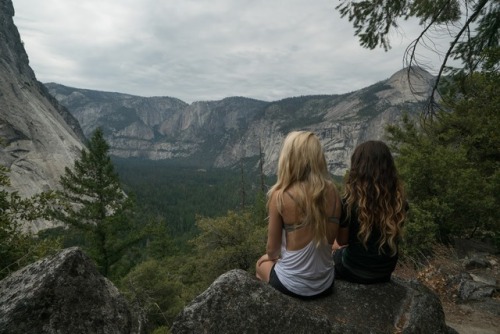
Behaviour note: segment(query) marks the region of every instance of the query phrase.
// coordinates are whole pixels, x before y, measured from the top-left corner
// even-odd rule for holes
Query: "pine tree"
[[[88,149],[83,149],[79,160],[75,161],[73,169],[67,167],[60,181],[63,190],[58,193],[58,209],[51,212],[54,218],[68,225],[85,232],[90,239],[92,246],[89,250],[91,256],[95,259],[103,274],[107,277],[111,265],[118,261],[126,248],[137,239],[127,234],[130,224],[129,212],[132,207],[132,203],[121,188],[119,177],[108,154],[109,146],[104,139],[102,130],[98,128],[93,134],[88,144]]]
[[[500,138],[498,134],[500,123],[500,73],[492,66],[484,71],[475,73],[449,91],[450,96],[444,106],[446,111],[438,112],[433,122],[421,124],[405,115],[401,126],[392,125],[388,127],[388,138],[392,143],[397,157],[398,169],[404,181],[410,201],[410,218],[406,225],[407,234],[415,249],[421,248],[423,243],[435,237],[430,234],[438,233],[438,238],[447,241],[455,237],[492,237],[500,246],[500,151]]]
[[[373,49],[379,46],[386,50],[390,49],[390,34],[399,27],[399,21],[414,18],[418,19],[422,30],[420,34],[407,48],[405,55],[405,63],[406,67],[417,66],[424,67],[429,61],[423,57],[419,60],[421,54],[420,49],[430,49],[440,54],[442,60],[430,98],[431,107],[441,94],[437,94],[440,81],[447,74],[461,74],[464,78],[472,73],[481,69],[485,61],[485,51],[498,50],[500,38],[500,2],[496,0],[478,0],[474,1],[462,0],[378,0],[360,1],[340,0],[340,4],[336,6],[342,18],[347,17],[355,29],[355,36],[358,36],[360,45],[366,48]],[[441,52],[435,47],[443,36],[449,36],[450,42],[446,48]],[[462,64],[456,68],[451,68],[448,63],[453,60],[459,60]],[[429,111],[433,113],[432,107]]]
[[[7,190],[10,186],[10,181],[8,177],[8,169],[0,164],[0,279],[6,276],[10,273],[49,254],[54,250],[58,250],[60,246],[57,241],[41,240],[37,238],[28,230],[22,224],[27,224],[31,221],[43,218],[44,208],[47,198],[47,194],[38,194],[30,198],[23,198],[15,191]]]

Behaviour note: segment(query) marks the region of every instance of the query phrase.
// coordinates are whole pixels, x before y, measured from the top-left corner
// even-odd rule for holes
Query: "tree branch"
[[[490,0],[481,0],[478,5],[475,11],[469,18],[451,43],[451,44],[446,53],[443,61],[440,68],[431,92],[430,96],[429,107],[430,107],[426,115],[430,115],[432,119],[433,113],[432,105],[436,103],[435,102],[434,96],[438,89],[438,85],[445,69],[448,60],[456,45],[464,33],[464,32],[468,30],[471,23],[477,18],[481,11],[488,2]]]

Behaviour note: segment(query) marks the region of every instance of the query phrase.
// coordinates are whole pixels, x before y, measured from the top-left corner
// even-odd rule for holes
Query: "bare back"
[[[303,248],[309,244],[313,239],[313,231],[310,225],[301,226],[303,222],[303,214],[297,204],[296,199],[302,190],[297,186],[293,186],[283,193],[282,220],[286,227],[286,240],[287,250],[298,250]],[[327,239],[330,244],[333,244],[338,230],[338,224],[334,223],[329,223],[329,218],[339,218],[340,216],[341,209],[339,196],[333,186],[328,190],[327,199],[326,217],[324,223],[327,224]]]

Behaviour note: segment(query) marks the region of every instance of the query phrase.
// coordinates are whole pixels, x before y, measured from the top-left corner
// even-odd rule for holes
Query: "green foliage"
[[[497,131],[500,126],[500,93],[499,89],[500,75],[495,71],[472,74],[464,83],[455,86],[456,90],[450,90],[451,97],[443,107],[446,111],[439,112],[435,120],[420,124],[407,116],[403,118],[402,126],[388,126],[388,133],[397,155],[397,162],[400,173],[405,182],[413,213],[409,219],[406,236],[408,250],[414,250],[420,247],[427,248],[425,240],[431,241],[435,238],[442,241],[447,241],[456,236],[463,237],[470,237],[478,235],[492,235],[497,237],[500,229],[500,207],[499,194],[500,138]]]
[[[173,256],[179,254],[179,249],[171,235],[170,231],[166,223],[163,219],[157,218],[155,219],[151,219],[148,225],[148,231],[144,246],[141,250],[144,258],[149,259],[154,259],[159,260],[163,259],[168,256]]]
[[[157,328],[151,333],[154,334],[169,334],[170,332],[169,328],[165,326],[161,326]]]
[[[252,218],[255,222],[259,222],[258,226],[264,222],[263,224],[267,225],[267,198],[266,193],[265,193],[261,191],[256,194],[254,204],[250,209],[251,214],[253,218]]]
[[[418,64],[418,48],[427,48],[439,37],[435,37],[441,32],[439,39],[445,34],[450,36],[450,42],[447,50],[442,53],[442,61],[435,85],[431,94],[431,102],[437,99],[434,96],[443,73],[449,70],[453,73],[466,73],[470,74],[481,68],[485,61],[484,51],[498,49],[500,38],[499,20],[500,14],[500,4],[498,0],[481,0],[477,1],[455,0],[393,0],[389,1],[383,0],[356,1],[342,0],[336,7],[342,18],[346,17],[352,23],[361,46],[371,49],[381,46],[387,51],[390,47],[390,37],[393,29],[399,29],[398,20],[407,20],[411,18],[418,18],[423,31],[408,47],[406,51],[406,62],[408,67]],[[447,66],[448,61],[453,59],[462,61],[462,68],[454,69]]]
[[[35,220],[43,217],[43,207],[46,197],[44,194],[38,195],[28,199],[24,199],[19,196],[17,192],[10,192],[6,190],[10,183],[7,175],[8,171],[6,167],[0,166],[0,279],[6,276],[11,272],[19,269],[26,265],[52,253],[54,251],[60,249],[59,240],[49,241],[40,240],[29,231],[22,228],[22,223],[26,224],[31,220]]]
[[[177,266],[173,263],[166,261],[149,260],[142,263],[132,270],[121,282],[121,290],[124,294],[141,313],[145,315],[148,320],[148,326],[152,329],[164,325],[171,326],[175,317],[182,309],[185,303],[182,294],[183,287],[177,276],[175,271]]]
[[[197,225],[200,231],[200,235],[192,240],[199,261],[200,269],[203,273],[203,277],[210,282],[223,273],[232,269],[242,269],[247,271],[254,272],[254,267],[257,260],[263,252],[266,239],[266,222],[256,221],[251,213],[247,212],[242,212],[238,213],[230,211],[226,216],[215,218],[204,218],[200,217],[197,221]]]
[[[119,281],[120,290],[141,310],[150,323],[149,330],[161,333],[169,328],[174,316],[189,302],[209,286],[215,278],[229,269],[240,268],[253,272],[256,260],[264,251],[266,227],[266,196],[260,189],[260,178],[254,174],[245,172],[249,165],[255,166],[255,161],[244,161],[243,170],[213,169],[201,170],[183,165],[137,160],[124,160],[116,159],[117,168],[128,190],[136,193],[139,212],[138,216],[149,222],[147,237],[138,250],[142,256],[135,257],[135,261],[144,261],[130,271]],[[230,210],[240,207],[240,194],[243,176],[247,199],[255,198],[255,203],[237,212]],[[219,243],[221,247],[209,248],[208,242]],[[191,214],[193,222],[189,228],[180,224],[190,224]],[[209,225],[216,226],[214,230],[210,229]]]
[[[91,257],[95,260],[103,275],[108,276],[111,266],[121,258],[130,246],[142,239],[143,235],[139,233],[133,233],[134,227],[132,218],[133,214],[133,204],[121,188],[120,181],[108,154],[109,147],[103,137],[102,131],[97,128],[88,144],[88,150],[82,150],[80,159],[75,162],[73,169],[67,168],[60,181],[63,190],[56,193],[55,203],[49,213],[55,219],[75,228],[82,232],[85,239],[84,247]]]
[[[462,6],[465,1],[451,0],[415,0],[411,1],[401,0],[385,1],[381,0],[361,1],[353,1],[341,0],[341,4],[336,7],[339,11],[342,17],[346,17],[352,22],[355,29],[355,35],[359,37],[361,46],[373,49],[378,46],[382,46],[386,50],[390,48],[389,36],[391,29],[398,27],[398,19],[406,20],[412,17],[420,19],[421,26],[457,23],[465,14],[479,16],[477,31],[477,38],[491,43],[493,38],[498,32],[494,25],[495,13],[498,13],[498,4],[495,0],[491,1],[486,0],[478,1]]]
[[[55,218],[63,222],[81,229],[92,229],[105,221],[108,217],[112,217],[121,213],[127,203],[125,193],[121,190],[118,176],[114,171],[114,167],[108,155],[109,147],[103,137],[102,131],[97,129],[88,144],[88,150],[82,150],[80,159],[75,161],[73,169],[66,168],[65,173],[60,180],[63,191],[58,193],[60,200],[61,210],[52,212]]]
[[[133,159],[114,159],[118,171],[127,191],[135,193],[137,198],[138,214],[143,217],[149,215],[163,219],[173,237],[179,241],[176,246],[181,247],[185,241],[184,237],[190,238],[197,232],[196,225],[196,216],[213,217],[224,215],[228,210],[233,210],[239,207],[240,203],[241,181],[241,171],[226,169],[203,169],[161,161],[152,161]],[[245,178],[247,198],[252,198],[258,189],[255,185],[259,179],[256,174],[246,172],[251,162],[255,167],[255,160],[245,164]]]
[[[159,331],[163,330],[166,326],[170,327],[175,316],[185,305],[209,286],[219,276],[230,269],[242,269],[254,273],[254,267],[257,260],[264,251],[266,239],[267,225],[265,217],[265,203],[263,194],[258,194],[254,208],[238,212],[230,211],[224,216],[210,218],[197,216],[197,225],[200,233],[188,243],[192,246],[190,252],[182,254],[173,254],[167,250],[161,252],[158,248],[150,259],[140,264],[126,275],[120,282],[120,288],[149,321],[151,329],[155,328]]]
[[[427,211],[421,209],[416,205],[411,205],[411,206],[404,228],[404,239],[402,245],[402,253],[405,257],[410,258],[421,259],[430,254],[436,241],[437,231],[438,233],[438,227],[435,223],[432,215]]]

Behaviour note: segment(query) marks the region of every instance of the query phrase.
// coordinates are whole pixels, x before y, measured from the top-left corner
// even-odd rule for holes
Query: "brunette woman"
[[[403,223],[406,216],[407,206],[402,185],[397,172],[392,155],[386,144],[380,141],[368,141],[357,146],[351,157],[351,166],[345,183],[339,232],[334,247],[334,257],[336,277],[354,282],[367,284],[389,281],[398,260],[398,246],[401,239]]]

